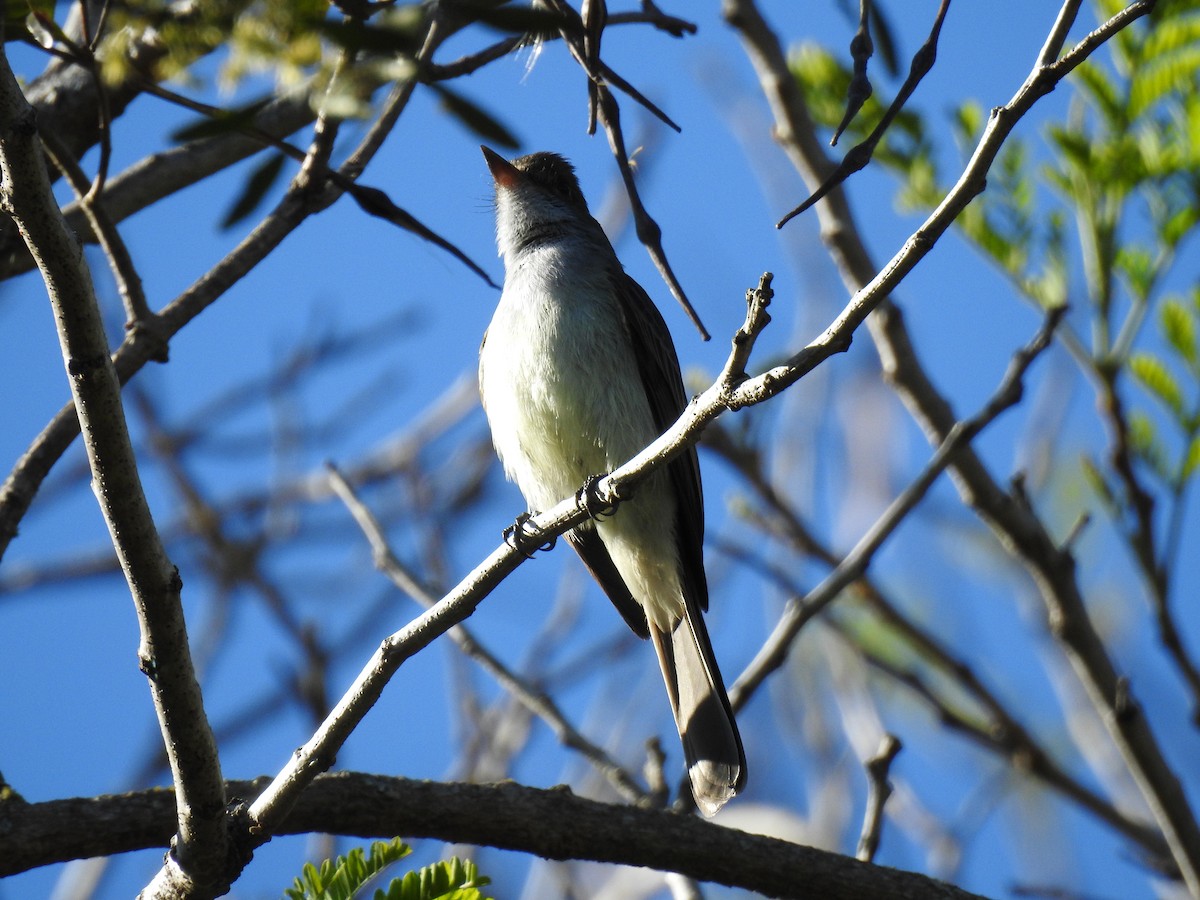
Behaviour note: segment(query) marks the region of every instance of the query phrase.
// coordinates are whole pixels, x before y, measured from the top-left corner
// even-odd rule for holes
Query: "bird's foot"
[[[542,531],[528,524],[532,517],[531,513],[526,512],[519,515],[514,524],[506,528],[503,533],[504,541],[530,560],[538,550],[549,551],[556,545],[557,536],[551,536],[548,540],[544,539]]]
[[[608,499],[602,498],[599,493],[598,486],[604,475],[590,475],[585,481],[583,487],[576,493],[576,502],[584,508],[592,518],[597,520],[612,516],[623,499],[619,494]]]

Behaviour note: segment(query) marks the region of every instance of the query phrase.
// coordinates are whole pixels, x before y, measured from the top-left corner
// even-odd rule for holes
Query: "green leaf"
[[[517,149],[520,145],[520,140],[506,126],[484,109],[462,95],[435,83],[432,88],[441,98],[443,108],[474,133],[490,142],[509,149]]]
[[[1079,131],[1058,126],[1051,126],[1048,130],[1048,136],[1060,152],[1062,159],[1071,164],[1071,168],[1084,172],[1089,172],[1093,165],[1092,152],[1092,144],[1087,135]]]
[[[1125,100],[1119,94],[1118,88],[1104,69],[1088,60],[1077,67],[1073,75],[1079,82],[1085,95],[1092,101],[1107,122],[1111,125],[1125,122],[1127,117]]]
[[[197,121],[174,131],[170,136],[172,141],[179,143],[227,134],[246,129],[254,125],[259,113],[271,100],[266,97],[238,107],[218,111],[215,115],[203,117]]]
[[[1084,455],[1081,459],[1081,465],[1085,481],[1097,495],[1108,510],[1115,511],[1119,508],[1115,496],[1103,474],[1090,457]]]
[[[1154,28],[1148,31],[1145,47],[1147,57],[1151,58],[1174,51],[1200,41],[1200,10],[1193,9],[1189,12],[1170,11],[1167,7],[1159,10],[1159,20]],[[1169,6],[1164,3],[1163,7]]]
[[[1039,274],[1021,281],[1022,289],[1044,309],[1056,309],[1066,305],[1069,287],[1067,273],[1064,267],[1052,261],[1048,261]]]
[[[54,22],[53,18],[55,3],[51,0],[8,0],[4,7],[4,42],[19,40],[31,41],[43,46],[30,27],[29,19],[36,17],[37,21],[35,28],[50,30],[62,36],[61,29]]]
[[[975,99],[961,103],[953,113],[953,120],[958,139],[965,146],[969,146],[977,140],[983,129],[984,117],[982,106]]]
[[[1182,420],[1184,413],[1183,396],[1178,383],[1162,361],[1148,353],[1138,353],[1131,356],[1129,363],[1130,370],[1137,381],[1149,392],[1156,397],[1175,414],[1177,420]]]
[[[281,152],[270,156],[253,170],[247,179],[242,191],[220,223],[221,229],[228,229],[249,216],[258,208],[267,193],[278,180],[286,158]]]
[[[1128,417],[1128,428],[1130,445],[1139,456],[1145,456],[1157,443],[1157,437],[1153,424],[1147,416],[1143,413],[1135,411]]]
[[[1136,68],[1130,87],[1129,115],[1134,119],[1138,118],[1158,102],[1169,95],[1191,89],[1194,85],[1196,72],[1200,65],[1200,44],[1185,47],[1175,52],[1160,55],[1148,60],[1145,65]]]
[[[394,879],[388,886],[387,890],[377,890],[373,900],[486,900],[487,896],[478,889],[489,884],[491,880],[480,876],[473,862],[452,858],[425,867],[417,871],[407,873],[403,878]]]
[[[1136,457],[1145,462],[1164,482],[1169,482],[1172,476],[1162,446],[1158,440],[1155,428],[1148,416],[1141,412],[1136,411],[1130,414],[1128,421],[1129,442]]]
[[[1197,363],[1198,351],[1196,338],[1197,326],[1196,320],[1181,300],[1174,298],[1163,300],[1160,311],[1160,324],[1164,336],[1168,342],[1188,364],[1193,366]]]
[[[870,18],[869,25],[876,51],[883,62],[888,73],[894,78],[900,71],[899,58],[891,24],[878,3],[871,3],[868,8]]]
[[[841,98],[845,96],[851,74],[824,48],[812,42],[805,42],[789,51],[788,62],[789,69],[808,102],[812,114],[818,123],[826,127],[832,127],[839,122],[843,114]],[[864,109],[861,119],[866,117],[868,111]],[[857,139],[860,132],[853,131]],[[852,128],[858,124],[857,118]],[[873,96],[868,103],[877,98]]]
[[[1158,234],[1163,243],[1172,248],[1179,244],[1181,240],[1191,232],[1200,220],[1200,210],[1195,205],[1187,204],[1174,212],[1158,225]]]
[[[387,866],[411,853],[411,849],[399,837],[387,842],[373,842],[369,859],[365,856],[362,848],[356,848],[333,861],[327,860],[322,863],[319,869],[311,864],[304,864],[301,877],[295,879],[293,887],[285,890],[285,896],[291,900],[350,900],[372,878]]]
[[[1179,118],[1179,133],[1178,137],[1183,145],[1188,151],[1188,159],[1194,162],[1200,154],[1200,97],[1195,93],[1189,93],[1182,96],[1183,110]]]
[[[1118,248],[1114,262],[1115,267],[1125,278],[1130,291],[1137,300],[1144,302],[1147,298],[1153,280],[1158,273],[1150,252],[1143,246],[1128,243]]]
[[[1189,446],[1181,468],[1181,484],[1185,484],[1200,466],[1200,435],[1196,435],[1192,439]]]
[[[941,195],[936,180],[936,172],[932,159],[923,153],[910,160],[904,173],[905,178],[901,191],[897,197],[897,207],[903,211],[927,209],[937,204]]]

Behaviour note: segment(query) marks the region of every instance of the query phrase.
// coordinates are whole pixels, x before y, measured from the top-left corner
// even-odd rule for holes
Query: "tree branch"
[[[538,789],[507,783],[488,785],[419,781],[343,771],[316,779],[277,827],[277,834],[326,832],[363,837],[423,837],[520,851],[551,859],[579,859],[663,869],[776,897],[819,898],[826,900],[911,900],[969,900],[978,896],[919,874],[859,862],[855,859],[769,837],[750,834],[672,812],[601,803],[576,796],[564,788]],[[171,832],[172,792],[166,789],[154,789],[125,795],[0,805],[0,876],[81,856],[108,855],[164,845]],[[251,798],[263,788],[266,778],[251,782],[228,782],[229,796]]]
[[[772,294],[770,273],[764,275],[757,290],[748,292],[747,321],[734,337],[732,352],[718,380],[686,408],[673,427],[627,463],[597,482],[594,488],[602,503],[615,506],[636,482],[696,440],[707,425],[725,411],[759,403],[783,391],[826,358],[847,348],[854,330],[928,250],[982,186],[986,170],[1019,117],[1049,86],[1040,84],[1040,91],[1024,87],[1012,104],[1020,113],[996,112],[958,186],[881,273],[855,295],[822,335],[785,363],[751,379],[743,371],[755,338],[767,321],[766,308]],[[383,688],[402,663],[448,629],[468,617],[489,591],[521,563],[521,554],[508,545],[498,548],[450,593],[410,625],[386,639],[312,739],[300,749],[248,811],[254,829],[267,836],[306,785],[330,764],[338,749],[380,695]],[[587,520],[587,512],[578,498],[566,500],[529,521],[532,529],[550,539]],[[973,434],[974,423],[956,425],[953,439],[946,438],[936,457],[941,467]],[[1006,378],[1007,391],[1019,391],[1019,377],[1035,350]],[[872,534],[865,542],[864,559],[873,551],[872,542],[882,538]],[[1001,409],[1013,399],[997,397]]]
[[[542,719],[564,745],[578,752],[601,773],[627,801],[644,804],[649,801],[649,794],[625,768],[617,763],[605,750],[588,739],[571,723],[551,697],[513,671],[475,637],[465,625],[457,625],[446,633],[465,656],[474,660],[531,713]],[[328,468],[332,489],[346,505],[371,546],[376,568],[388,576],[397,587],[425,607],[430,608],[438,601],[399,560],[390,546],[376,517],[357,495],[338,469],[330,464]]]
[[[171,195],[261,151],[264,143],[239,131],[188,142],[147,156],[106,181],[102,195],[104,210],[115,224]],[[262,109],[254,121],[255,128],[278,139],[286,137],[313,120],[314,115],[306,97],[287,96],[274,100]],[[0,231],[0,279],[8,279],[31,268],[33,261],[23,243]],[[97,237],[78,203],[71,203],[64,210],[68,223],[83,243],[94,243]]]
[[[620,107],[608,84],[613,84],[641,103],[671,127],[678,131],[678,127],[657,108],[637,92],[598,58],[591,60],[584,44],[585,29],[579,14],[562,0],[542,0],[546,5],[572,21],[573,28],[560,30],[561,36],[576,61],[589,79],[589,114],[592,127],[597,117],[604,128],[614,157],[621,173],[633,216],[637,235],[673,295],[683,308],[705,341],[711,337],[686,296],[667,259],[662,244],[661,228],[645,208],[636,185],[620,122]]]
[[[1030,508],[1001,489],[975,453],[967,448],[951,468],[960,494],[1031,573],[1046,606],[1049,623],[1152,811],[1190,890],[1200,897],[1200,831],[1187,799],[1124,678],[1119,677],[1104,645],[1090,621],[1075,575],[1073,557],[1055,542]],[[866,252],[842,191],[834,191],[816,209],[822,224],[822,233],[848,285],[861,293],[891,282],[897,270],[907,271],[929,249],[924,242],[941,234],[965,204],[985,187],[985,174],[1005,137],[1032,105],[1117,32],[1154,10],[1154,0],[1130,3],[1051,64],[1040,59],[1009,103],[992,111],[989,123],[960,179],[902,251],[879,274]],[[751,0],[726,0],[723,9],[728,20],[739,30],[776,119],[776,131],[789,156],[810,184],[819,184],[830,167],[795,81],[789,74],[780,44]],[[886,373],[933,443],[941,443],[957,420],[920,365],[897,307],[884,303],[868,323]],[[1066,0],[1042,55],[1064,37],[1079,3]]]
[[[783,664],[800,629],[822,609],[836,598],[843,589],[863,574],[877,550],[925,495],[936,480],[962,454],[968,452],[971,441],[1004,411],[1019,402],[1023,389],[1022,380],[1029,366],[1047,346],[1066,309],[1062,307],[1048,314],[1045,322],[1032,341],[1015,355],[1001,383],[987,404],[971,419],[958,422],[950,429],[932,457],[918,476],[888,507],[884,513],[835,568],[800,602],[790,601],[778,623],[755,657],[729,690],[729,699],[735,709],[740,709],[771,673]]]
[[[148,362],[162,357],[163,344],[214,303],[280,245],[305,219],[328,208],[344,193],[338,185],[319,181],[314,186],[302,170],[278,204],[230,253],[157,314],[154,329],[137,329],[128,335],[112,357],[121,385],[125,383]],[[79,433],[73,404],[67,403],[27,448],[0,488],[0,556],[1,560],[46,475]],[[339,171],[344,178],[355,178],[374,155],[388,131],[406,106],[415,85],[414,77],[397,82],[383,112]],[[436,42],[427,45],[430,53],[436,46]]]
[[[180,597],[182,583],[162,545],[143,493],[121,403],[120,392],[90,275],[82,251],[70,233],[53,196],[33,111],[20,91],[5,55],[0,54],[0,163],[4,178],[2,207],[13,218],[41,270],[55,315],[64,359],[92,473],[93,487],[131,591],[142,633],[138,653],[142,671],[146,674],[178,791],[178,841],[172,852],[177,887],[204,893],[212,888],[213,873],[225,856],[224,797],[219,762],[192,665]]]
[[[923,78],[931,70],[936,58],[937,43],[950,0],[942,0],[927,40],[913,57],[908,76],[870,134],[845,154],[841,161],[819,186],[800,204],[780,219],[776,227],[780,228],[793,218],[803,213],[845,180],[868,165],[876,148]],[[871,92],[865,74],[865,62],[856,55],[855,72],[851,85],[851,99],[843,123],[835,133],[831,145],[836,144],[837,136],[856,110],[854,101],[860,105],[866,98],[861,85],[865,84],[866,96]],[[861,35],[869,42],[869,36],[866,31],[866,9],[864,5],[859,35],[854,39],[861,46]],[[856,90],[859,97],[854,96]]]

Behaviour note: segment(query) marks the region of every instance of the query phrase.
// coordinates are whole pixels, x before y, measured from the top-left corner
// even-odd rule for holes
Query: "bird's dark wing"
[[[634,599],[625,582],[612,560],[607,549],[595,529],[590,523],[566,533],[565,538],[575,551],[630,627],[642,639],[649,638],[648,624],[643,606]]]
[[[649,626],[660,663],[687,760],[693,796],[704,816],[712,816],[745,785],[747,767],[742,744],[702,614],[709,604],[703,560],[704,521],[701,483],[697,452],[693,444],[669,463],[669,475],[676,501],[676,531],[686,614],[669,635]],[[622,271],[616,289],[626,316],[640,374],[659,432],[665,431],[679,417],[688,402],[671,336],[656,307],[638,284]]]
[[[668,328],[653,302],[637,282],[622,270],[613,273],[615,291],[626,319],[640,375],[658,432],[662,433],[675,422],[686,406],[687,401],[677,356]],[[676,500],[676,531],[681,563],[681,575],[687,601],[702,611],[708,608],[708,592],[703,560],[704,517],[702,491],[697,453],[693,444],[669,463],[668,472]]]

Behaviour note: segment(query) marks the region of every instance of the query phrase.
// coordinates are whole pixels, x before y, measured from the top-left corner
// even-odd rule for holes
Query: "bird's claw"
[[[549,551],[556,545],[557,536],[552,536],[547,540],[543,540],[543,532],[539,529],[529,526],[529,521],[532,517],[531,513],[526,512],[519,515],[514,524],[504,529],[503,534],[504,541],[528,559],[532,559],[534,554],[540,550]]]
[[[576,495],[576,501],[594,519],[600,519],[613,515],[622,499],[619,495],[607,500],[600,496],[598,488],[600,482],[604,476],[600,475],[591,475],[585,481],[583,485]]]

